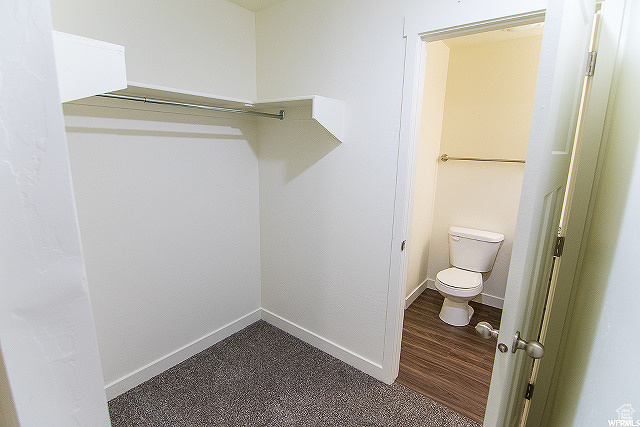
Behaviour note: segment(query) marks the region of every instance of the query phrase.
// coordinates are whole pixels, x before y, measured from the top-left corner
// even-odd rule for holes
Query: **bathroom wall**
[[[542,35],[517,37],[501,41],[477,42],[479,36],[469,36],[444,42],[450,47],[449,64],[440,153],[463,157],[525,159]],[[428,263],[429,286],[432,287],[437,272],[449,266],[447,228],[454,225],[500,232],[506,236],[492,271],[485,281],[483,294],[477,299],[486,304],[502,308],[515,227],[524,165],[490,162],[449,161],[438,165],[437,172],[432,234]]]
[[[255,14],[225,0],[132,0],[51,0],[54,29],[60,31],[114,43],[125,46],[126,54],[127,77],[129,81],[137,82],[251,100],[256,98]]]
[[[183,360],[260,317],[260,294],[258,172],[255,119],[236,115],[209,113],[121,101],[88,99],[64,106],[78,216],[107,394],[110,398]],[[129,80],[236,97],[255,98],[255,33],[253,13],[225,1],[213,0],[113,2],[53,0],[55,29],[125,45]]]
[[[419,136],[416,146],[414,169],[414,184],[412,200],[412,211],[409,242],[407,281],[406,290],[407,306],[422,292],[427,285],[427,278],[434,200],[436,172],[438,164],[437,159],[439,151],[443,120],[447,75],[449,60],[449,49],[441,40],[425,44],[425,54],[426,60],[424,85],[422,103],[422,116]]]

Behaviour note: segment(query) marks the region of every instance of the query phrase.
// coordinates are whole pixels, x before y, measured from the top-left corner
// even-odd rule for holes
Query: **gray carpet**
[[[110,401],[109,410],[113,426],[477,426],[475,422],[399,384],[386,385],[263,321],[259,321],[189,359]]]

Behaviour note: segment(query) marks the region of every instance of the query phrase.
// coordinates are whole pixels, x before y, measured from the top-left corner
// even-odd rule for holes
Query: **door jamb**
[[[385,324],[385,336],[383,360],[383,378],[386,383],[391,384],[398,376],[404,314],[404,298],[406,291],[407,263],[407,251],[401,251],[401,245],[404,239],[410,245],[409,229],[411,221],[411,205],[414,183],[413,184],[415,151],[418,138],[425,67],[425,43],[455,37],[545,21],[545,9],[518,14],[428,31],[422,31],[419,24],[406,19],[404,28],[405,52],[401,117],[394,210],[387,303],[387,314]]]

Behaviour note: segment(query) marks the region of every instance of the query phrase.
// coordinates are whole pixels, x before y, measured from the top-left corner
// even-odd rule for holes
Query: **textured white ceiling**
[[[251,11],[255,12],[275,4],[285,1],[286,0],[228,0],[231,2]]]

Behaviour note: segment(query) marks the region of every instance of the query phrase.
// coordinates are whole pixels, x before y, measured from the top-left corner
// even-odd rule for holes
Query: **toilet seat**
[[[451,267],[437,273],[436,278],[443,284],[451,287],[463,289],[468,289],[475,288],[482,284],[482,273],[460,269],[455,267]]]
[[[447,294],[461,297],[478,295],[481,291],[483,287],[482,274],[478,272],[474,272],[453,267],[437,272],[436,279],[436,288]]]

